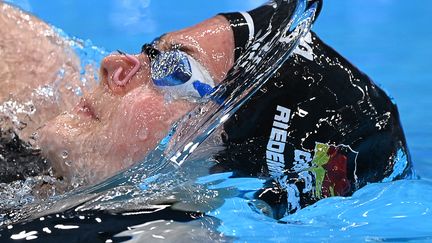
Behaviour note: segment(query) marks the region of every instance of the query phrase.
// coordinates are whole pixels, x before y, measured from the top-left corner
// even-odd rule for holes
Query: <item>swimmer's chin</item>
[[[42,155],[50,162],[54,176],[58,178],[62,178],[65,182],[74,188],[81,186],[91,185],[99,182],[113,175],[119,170],[113,162],[106,162],[109,167],[103,168],[104,166],[100,164],[100,159],[90,158],[83,156],[76,156],[73,151],[69,152],[68,150],[59,150],[57,146],[53,145],[44,145],[42,149]]]
[[[131,166],[135,160],[124,158],[133,158],[133,156],[129,156],[126,149],[122,148],[121,144],[115,143],[112,137],[105,137],[93,132],[96,130],[90,125],[81,123],[77,126],[66,124],[62,122],[62,117],[58,117],[57,119],[49,123],[39,131],[38,145],[43,156],[51,161],[54,174],[57,177],[62,177],[66,182],[74,186],[89,185],[97,183]],[[84,129],[79,129],[81,124]]]
[[[67,183],[76,184],[85,184],[92,183],[97,180],[89,180],[91,170],[84,170],[84,163],[76,151],[80,148],[76,145],[82,140],[76,138],[85,137],[85,135],[78,129],[76,125],[82,118],[68,112],[67,111],[53,120],[47,123],[37,131],[37,138],[36,142],[37,146],[41,151],[43,157],[47,158],[50,162],[55,176],[63,178]]]

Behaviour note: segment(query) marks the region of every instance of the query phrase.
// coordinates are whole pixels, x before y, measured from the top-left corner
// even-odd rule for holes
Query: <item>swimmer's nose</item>
[[[142,66],[140,59],[136,56],[122,53],[108,56],[104,58],[102,62],[101,69],[101,74],[102,82],[108,85],[110,89],[116,93],[123,91],[136,82],[133,82],[134,76],[141,70]]]

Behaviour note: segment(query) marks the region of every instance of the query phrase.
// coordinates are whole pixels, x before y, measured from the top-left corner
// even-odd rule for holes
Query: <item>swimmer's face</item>
[[[172,124],[193,108],[194,104],[186,100],[178,100],[166,101],[163,91],[154,85],[151,76],[150,61],[148,56],[144,54],[134,55],[125,55],[117,54],[106,57],[101,64],[100,79],[100,84],[92,93],[84,95],[81,101],[73,110],[65,112],[48,123],[40,132],[40,145],[44,154],[50,159],[57,174],[73,180],[78,179],[88,183],[97,182],[117,172],[130,166],[144,157],[167,133]],[[158,47],[163,50],[168,50],[173,46],[179,46],[204,66],[216,82],[220,82],[224,77],[233,64],[233,56],[234,42],[231,30],[227,21],[221,15],[192,27],[165,35],[158,43]]]

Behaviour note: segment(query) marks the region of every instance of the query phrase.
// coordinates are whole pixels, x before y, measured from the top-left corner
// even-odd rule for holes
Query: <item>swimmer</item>
[[[264,188],[255,194],[255,198],[271,206],[273,210],[269,215],[279,218],[312,204],[321,199],[332,196],[348,196],[368,183],[389,181],[410,177],[412,168],[409,154],[396,107],[387,95],[365,75],[322,41],[313,31],[303,38],[294,53],[256,95],[252,97],[225,125],[221,138],[224,148],[214,156],[218,162],[209,172],[214,173],[231,171],[237,177],[256,177],[269,178]],[[67,179],[79,177],[87,183],[95,183],[139,161],[164,137],[172,124],[190,111],[203,96],[224,79],[249,46],[280,23],[280,19],[293,14],[295,1],[275,1],[248,12],[224,13],[191,27],[164,35],[152,43],[143,45],[142,53],[134,55],[121,52],[107,56],[101,63],[100,84],[90,93],[84,94],[77,106],[48,121],[39,131],[39,146],[57,174]],[[274,16],[274,3],[280,4],[285,13]],[[321,0],[310,0],[308,4],[317,3],[321,6]]]

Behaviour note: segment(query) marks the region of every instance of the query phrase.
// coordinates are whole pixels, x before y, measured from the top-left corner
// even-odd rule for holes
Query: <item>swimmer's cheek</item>
[[[125,102],[121,108],[125,112],[117,115],[114,120],[119,121],[112,124],[115,126],[112,131],[117,131],[116,137],[120,138],[124,137],[133,138],[132,140],[136,142],[141,142],[147,144],[146,148],[155,146],[158,141],[165,136],[160,134],[166,134],[173,123],[187,113],[192,107],[192,105],[185,101],[175,101],[171,103],[167,103],[162,96],[150,95],[143,99],[139,99],[138,97],[131,97],[131,102]]]

